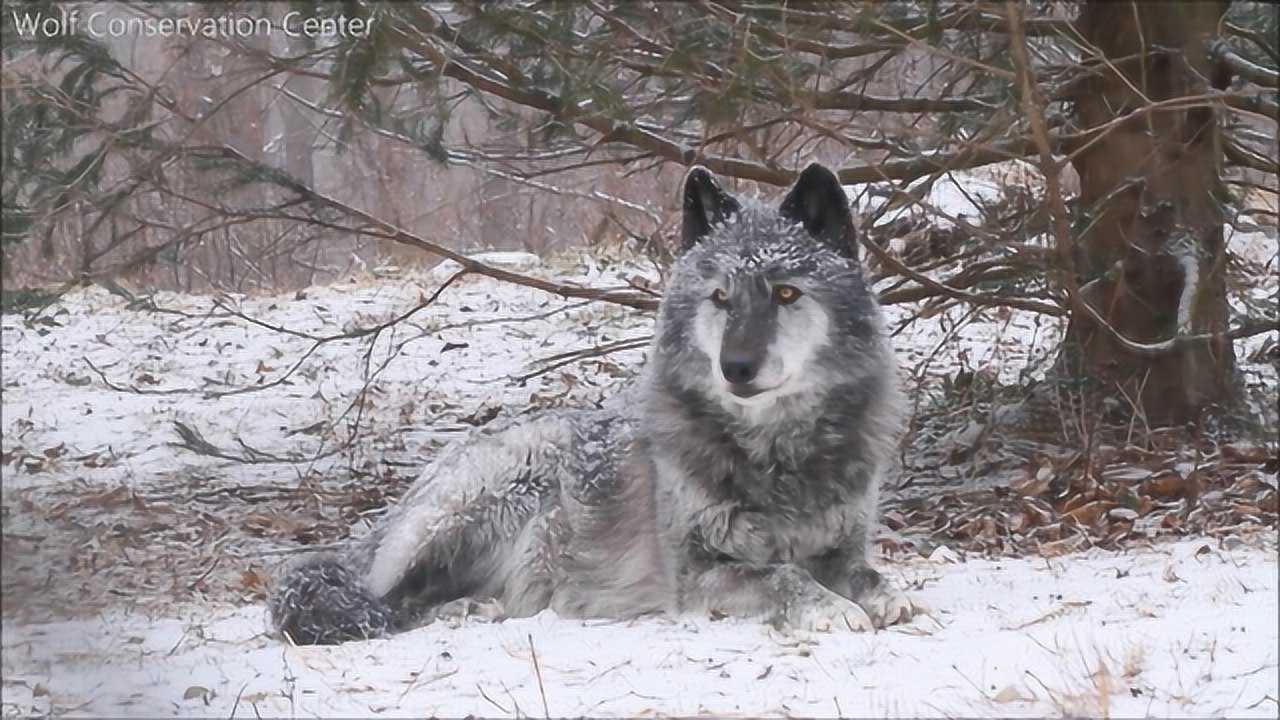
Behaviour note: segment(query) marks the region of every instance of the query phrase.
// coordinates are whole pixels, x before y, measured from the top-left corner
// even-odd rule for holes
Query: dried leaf
[[[1047,558],[1056,557],[1079,550],[1084,545],[1084,540],[1081,536],[1075,535],[1070,537],[1055,541],[1041,544],[1038,548],[1040,555]]]
[[[1230,463],[1261,464],[1266,463],[1270,456],[1266,448],[1261,446],[1241,444],[1231,444],[1221,446],[1220,451],[1223,459]]]
[[[1164,470],[1152,476],[1142,483],[1141,490],[1144,494],[1163,499],[1179,499],[1186,496],[1190,484],[1186,478],[1174,470]]]
[[[1108,511],[1116,506],[1112,503],[1098,500],[1080,506],[1068,512],[1064,513],[1064,517],[1070,518],[1083,526],[1092,526]]]
[[[1116,507],[1108,511],[1107,516],[1113,520],[1126,521],[1131,522],[1139,517],[1139,514],[1134,510],[1128,508]]]
[[[1023,702],[1031,702],[1033,698],[1023,694],[1015,685],[1008,685],[995,695],[993,700],[998,703]]]
[[[945,545],[940,545],[929,556],[930,561],[936,563],[961,563],[961,558],[955,552]]]
[[[1052,477],[1046,478],[1041,478],[1037,476],[1033,476],[1022,481],[1012,484],[1011,488],[1020,495],[1028,497],[1040,497],[1047,493],[1051,483]]]
[[[483,426],[497,417],[501,411],[501,407],[495,405],[491,407],[482,407],[472,414],[458,419],[462,422],[477,427]]]
[[[883,513],[880,517],[886,526],[895,531],[900,530],[907,526],[907,522],[900,512],[890,510]]]

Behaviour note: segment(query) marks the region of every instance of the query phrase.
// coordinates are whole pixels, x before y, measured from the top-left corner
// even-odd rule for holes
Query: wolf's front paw
[[[922,602],[914,601],[904,593],[886,582],[862,595],[858,602],[876,628],[883,628],[894,624],[908,622],[915,616],[928,611]]]
[[[464,620],[471,619],[478,620],[482,622],[492,622],[504,619],[505,611],[501,602],[496,599],[479,600],[469,597],[463,597],[445,603],[435,608],[433,613],[434,619],[442,621],[451,626],[455,627],[461,624]]]
[[[826,593],[816,598],[798,603],[787,612],[787,624],[790,628],[815,632],[863,632],[872,631],[875,627],[871,618],[865,610],[857,604],[834,593]]]

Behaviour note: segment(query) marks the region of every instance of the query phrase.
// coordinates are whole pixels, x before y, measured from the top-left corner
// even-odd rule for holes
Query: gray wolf
[[[757,619],[791,628],[821,631],[866,630],[909,619],[919,608],[868,563],[868,533],[875,523],[878,485],[892,454],[902,417],[893,361],[877,302],[862,277],[847,198],[834,173],[816,163],[806,168],[777,208],[730,196],[707,170],[695,166],[684,178],[681,248],[661,305],[647,364],[634,386],[606,408],[556,413],[480,433],[442,452],[371,532],[342,551],[295,562],[274,585],[268,608],[276,627],[297,644],[333,643],[411,628],[469,602],[489,601],[508,617],[529,616],[549,607],[562,616],[627,618],[648,614],[704,613]]]

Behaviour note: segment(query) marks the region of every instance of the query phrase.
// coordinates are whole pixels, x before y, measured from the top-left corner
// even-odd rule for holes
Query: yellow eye
[[[787,305],[792,303],[799,299],[802,293],[795,287],[787,285],[779,285],[774,287],[773,294],[776,303],[783,305]]]
[[[717,288],[711,295],[712,302],[718,306],[722,307],[727,306],[729,298],[728,294],[724,289]]]

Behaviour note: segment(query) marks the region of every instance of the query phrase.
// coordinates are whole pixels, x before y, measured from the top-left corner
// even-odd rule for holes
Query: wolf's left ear
[[[855,233],[847,196],[836,175],[822,164],[812,163],[804,170],[780,205],[779,212],[782,217],[801,224],[811,236],[829,245],[842,254],[856,260],[858,256]]]
[[[701,166],[694,166],[687,173],[683,182],[682,199],[682,223],[681,252],[687,251],[707,236],[713,226],[720,224],[740,210],[739,202],[722,189],[708,170]]]

